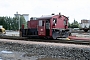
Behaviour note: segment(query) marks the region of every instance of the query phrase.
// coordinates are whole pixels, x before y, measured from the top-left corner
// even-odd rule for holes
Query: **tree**
[[[71,25],[68,21],[68,28],[71,28]]]
[[[17,17],[13,17],[13,24],[12,25],[14,30],[18,30],[19,28],[19,23]]]
[[[26,21],[23,16],[20,16],[20,27],[21,29],[23,24],[25,29],[26,27],[27,29],[27,25]]]
[[[79,28],[79,24],[74,18],[73,24],[72,22],[70,27],[73,28]]]
[[[18,19],[16,17],[10,18],[12,17],[0,17],[0,25],[1,25],[7,30],[18,30],[18,25],[19,27],[18,23]]]

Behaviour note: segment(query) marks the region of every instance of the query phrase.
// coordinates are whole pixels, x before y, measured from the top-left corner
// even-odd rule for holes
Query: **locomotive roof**
[[[56,15],[45,15],[37,18],[38,19],[50,19],[54,16]]]
[[[54,16],[57,16],[55,15],[44,15],[40,17],[31,17],[30,20],[35,20],[46,19],[50,19]],[[69,18],[63,15],[61,16],[63,16],[67,18]]]

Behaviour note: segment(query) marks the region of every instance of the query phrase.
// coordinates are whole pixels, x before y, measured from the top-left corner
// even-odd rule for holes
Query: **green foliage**
[[[12,17],[14,18],[8,17],[0,17],[0,25],[1,25],[7,30],[18,30],[19,28],[19,17]],[[79,23],[75,20],[74,19],[73,23],[69,24],[71,23],[68,23],[68,27],[71,28],[79,28]],[[27,28],[27,24],[23,16],[20,16],[20,28],[21,28],[23,24],[25,28]]]
[[[18,30],[19,28],[19,20],[18,22],[19,19],[16,17],[10,18],[12,17],[0,17],[0,25],[1,25],[7,30]],[[26,27],[27,24],[23,16],[21,16],[20,18],[20,24],[21,22],[20,27],[23,23],[26,29],[27,25]]]
[[[68,21],[68,26],[70,29],[71,25]]]
[[[20,27],[21,29],[23,24],[25,29],[26,27],[27,29],[27,25],[26,21],[23,16],[20,16]]]
[[[70,24],[69,22],[68,26],[70,28],[79,28],[79,23],[75,20],[74,19],[73,23]]]

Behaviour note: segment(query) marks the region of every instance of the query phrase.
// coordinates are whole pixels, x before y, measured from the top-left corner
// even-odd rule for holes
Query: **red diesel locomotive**
[[[68,27],[68,17],[65,16],[60,14],[60,13],[57,15],[53,15],[55,14],[45,16],[37,17],[32,17],[31,16],[30,21],[27,22],[27,29],[21,28],[20,30],[22,38],[23,37],[39,37],[50,38],[57,39],[59,37],[68,37],[70,34]]]

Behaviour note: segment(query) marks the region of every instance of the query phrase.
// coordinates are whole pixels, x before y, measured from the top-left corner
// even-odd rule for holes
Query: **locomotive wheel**
[[[66,38],[71,35],[69,32],[65,32],[65,36]]]
[[[56,32],[53,32],[52,37],[53,39],[57,39],[58,35]]]
[[[72,36],[71,32],[70,34],[69,32],[69,36]]]
[[[88,32],[87,28],[86,30],[85,28],[84,32]]]

